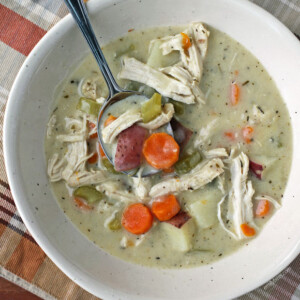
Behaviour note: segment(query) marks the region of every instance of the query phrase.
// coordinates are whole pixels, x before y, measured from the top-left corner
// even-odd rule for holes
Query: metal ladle
[[[103,150],[110,162],[114,165],[113,160],[111,156],[107,150],[105,144],[102,139],[100,129],[102,122],[102,116],[104,115],[104,111],[111,105],[118,101],[122,100],[130,96],[135,95],[142,95],[138,92],[124,90],[118,86],[107,63],[102,51],[99,45],[94,32],[90,23],[87,11],[85,6],[82,0],[64,0],[69,10],[80,29],[84,36],[97,62],[108,87],[108,97],[105,101],[102,107],[98,117],[98,125],[97,123],[99,141]],[[141,176],[144,177],[160,172],[161,171],[149,167],[147,172],[142,172]],[[132,176],[132,170],[122,172]],[[168,125],[168,131],[173,135],[172,129],[170,125]]]

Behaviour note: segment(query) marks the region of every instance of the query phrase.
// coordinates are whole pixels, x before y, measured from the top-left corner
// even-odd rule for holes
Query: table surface
[[[42,299],[33,294],[5,279],[1,277],[0,278],[0,299],[3,300],[40,300]]]

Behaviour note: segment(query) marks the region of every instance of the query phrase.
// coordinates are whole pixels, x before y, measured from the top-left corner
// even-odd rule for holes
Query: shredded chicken
[[[193,170],[179,178],[173,178],[167,179],[153,186],[150,191],[149,195],[152,197],[156,197],[171,193],[178,193],[182,191],[191,190],[195,190],[200,188],[210,182],[215,178],[224,172],[223,168],[224,166],[222,160],[218,158],[210,160],[196,166]]]
[[[162,113],[153,120],[147,123],[140,122],[138,125],[145,128],[150,130],[154,130],[168,123],[169,123],[173,116],[175,111],[173,105],[170,103],[166,103],[162,109]]]
[[[199,132],[197,133],[195,138],[194,140],[194,144],[195,148],[202,147],[205,143],[209,143],[213,131],[216,126],[217,122],[217,118],[209,122],[206,126],[201,128]]]
[[[136,177],[132,177],[133,185],[134,190],[133,190],[135,194],[139,199],[143,201],[147,200],[149,196],[149,192],[151,187],[151,179],[147,177],[141,178],[143,177],[140,176]]]
[[[139,61],[134,58],[125,57],[122,62],[122,69],[118,75],[118,79],[127,79],[139,82],[149,86],[156,90],[162,95],[187,104],[191,104],[195,103],[195,97],[192,92],[191,88],[175,79],[170,77],[155,69]]]
[[[99,170],[88,170],[90,171],[86,171],[76,172],[70,176],[67,180],[68,185],[71,187],[77,187],[83,185],[98,184],[107,180],[107,174],[105,171]]]
[[[47,125],[47,133],[46,133],[48,138],[53,134],[53,130],[56,125],[56,116],[54,113],[49,120],[49,121]]]
[[[110,180],[96,186],[96,189],[103,193],[109,198],[110,198],[123,202],[127,204],[128,203],[134,202],[138,200],[136,196],[132,193],[126,190],[122,183],[118,181],[114,181]]]
[[[246,238],[242,231],[241,226],[242,224],[246,223],[255,228],[257,228],[254,222],[253,217],[253,208],[252,198],[255,192],[252,186],[252,181],[247,181],[247,177],[249,169],[249,159],[243,152],[231,161],[230,168],[231,180],[232,186],[229,192],[228,197],[228,201],[229,211],[228,218],[232,223],[235,231],[230,231],[225,225],[222,220],[221,213],[221,206],[224,201],[226,196],[221,200],[218,206],[218,216],[220,223],[223,228],[227,232],[236,239],[241,239]]]
[[[100,79],[97,77],[91,77],[93,78],[89,78],[81,82],[81,83],[79,86],[79,94],[83,96],[88,98],[95,99],[97,98],[97,86],[96,82]]]
[[[164,68],[159,69],[165,74],[170,76],[176,79],[182,83],[190,87],[193,94],[199,103],[205,104],[205,97],[199,86],[199,84],[186,69],[179,65],[173,65],[175,66],[171,66]]]
[[[220,157],[228,157],[228,154],[225,148],[218,148],[209,150],[205,151],[202,151],[204,155],[207,158],[205,159],[209,159],[218,157],[222,158]]]
[[[106,143],[112,143],[114,142],[116,137],[123,131],[133,125],[133,124],[142,120],[141,112],[135,109],[131,109],[122,114],[115,120],[107,126],[106,127],[102,129],[102,138],[105,144]]]
[[[62,172],[64,168],[65,162],[65,160],[59,160],[59,155],[56,153],[54,153],[52,157],[48,161],[48,165],[47,172],[51,182],[56,182],[62,180]]]

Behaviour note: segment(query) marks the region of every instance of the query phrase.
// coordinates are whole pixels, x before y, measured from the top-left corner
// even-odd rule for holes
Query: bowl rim
[[[33,59],[35,52],[40,52],[43,48],[47,47],[47,41],[55,37],[58,31],[62,34],[66,32],[75,26],[72,16],[68,14],[50,29],[37,44],[25,60],[16,77],[10,92],[7,103],[5,112],[3,130],[3,144],[5,165],[8,179],[14,201],[24,223],[38,244],[50,259],[71,279],[77,284],[86,290],[93,294],[94,292],[91,284],[81,278],[76,274],[82,274],[82,270],[68,261],[68,257],[55,248],[39,227],[29,221],[33,216],[27,206],[22,205],[21,189],[18,185],[19,179],[12,166],[17,155],[10,150],[9,125],[9,116],[14,114],[13,110],[15,105],[14,100],[18,93],[18,88],[27,70],[26,64]],[[300,49],[300,43],[294,34],[284,25],[272,15],[257,5],[247,0],[229,0],[256,12],[269,21],[276,25],[278,29],[284,33],[289,43]],[[292,262],[300,254],[300,242],[291,249],[289,255],[282,263],[278,265],[275,271],[267,276],[264,282],[254,282],[245,289],[238,289],[232,293],[232,297],[237,297],[246,293],[262,285],[278,274]],[[92,10],[95,6],[99,9],[103,8],[114,3],[119,3],[127,0],[103,0],[100,4],[93,0],[87,3],[88,9]],[[111,295],[108,291],[106,286],[100,282],[97,284],[102,287],[103,293],[101,297],[109,299]]]

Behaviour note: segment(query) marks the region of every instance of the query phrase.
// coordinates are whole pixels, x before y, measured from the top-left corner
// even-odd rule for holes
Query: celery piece
[[[109,229],[113,231],[115,231],[121,229],[121,223],[119,219],[118,218],[114,218],[108,225]]]
[[[160,113],[161,115],[161,95],[157,93],[154,93],[154,94],[149,100],[142,104],[141,108],[142,118],[144,123],[147,123],[151,121],[156,118]]]
[[[114,167],[110,162],[109,160],[105,158],[105,159],[102,160],[102,163],[107,170],[108,171],[111,173],[116,174],[120,174],[120,173],[116,171]]]
[[[86,113],[89,114],[93,115],[98,116],[98,114],[101,108],[101,104],[97,103],[95,100],[83,97],[81,97],[77,105],[77,109],[81,110],[81,111]]]
[[[192,170],[201,160],[202,159],[200,153],[196,151],[190,155],[185,156],[178,161],[175,165],[175,170],[177,174],[184,174]]]
[[[172,104],[173,104],[175,112],[175,114],[180,115],[184,114],[185,110],[184,103],[183,103],[173,100],[168,101]]]
[[[83,198],[85,200],[90,204],[94,203],[103,199],[104,197],[104,196],[101,192],[97,191],[95,187],[91,186],[81,186],[74,190],[73,194],[76,198],[77,197]]]

